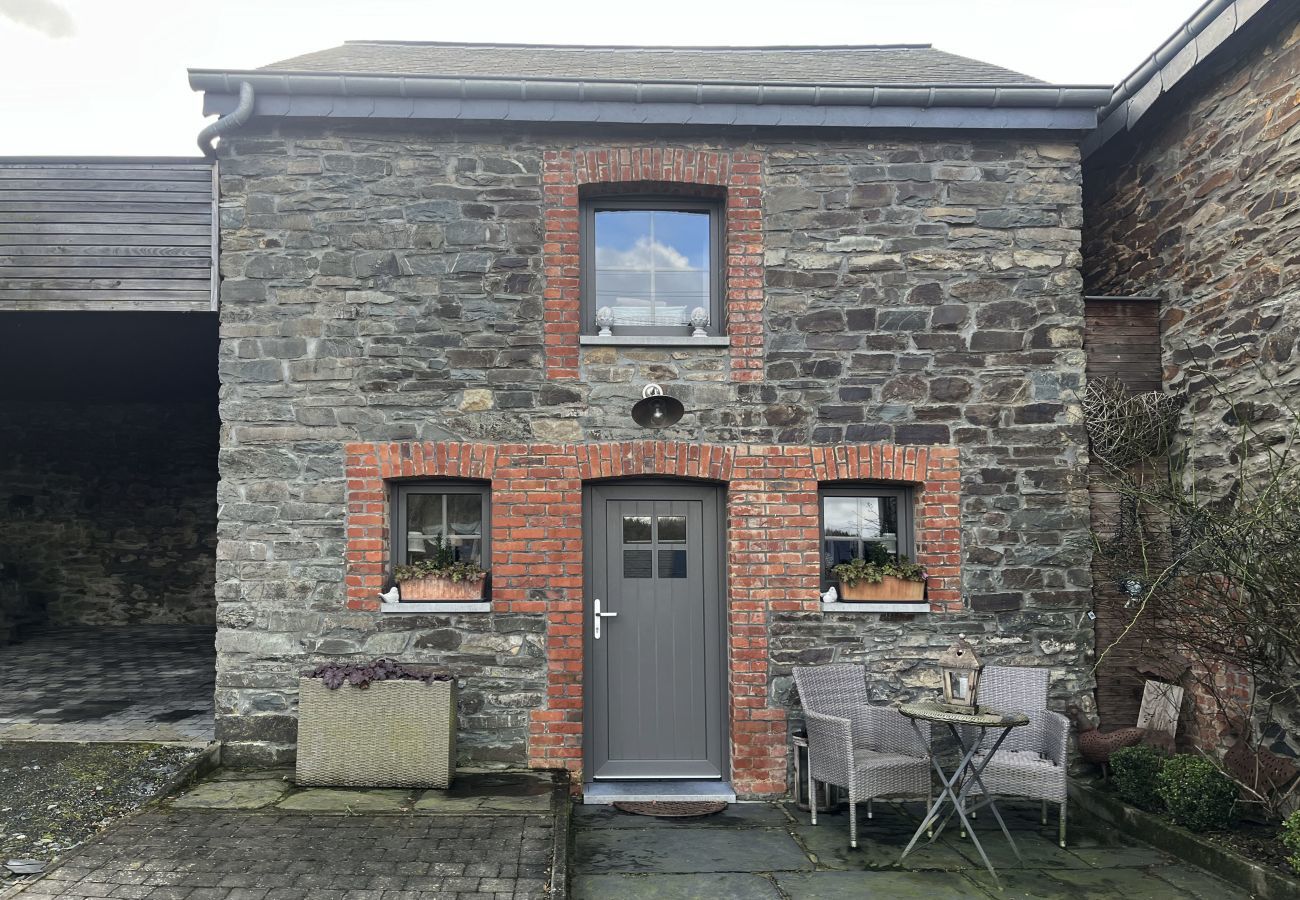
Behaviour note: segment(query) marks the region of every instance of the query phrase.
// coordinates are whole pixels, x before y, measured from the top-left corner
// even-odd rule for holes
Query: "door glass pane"
[[[683,549],[660,549],[658,553],[659,559],[659,578],[687,578],[687,551]]]
[[[657,517],[658,539],[659,543],[684,543],[686,539],[686,516],[661,516]]]
[[[695,306],[709,310],[709,212],[705,210],[685,211],[663,210],[605,210],[594,214],[595,279],[594,308],[610,307],[614,315],[614,326],[684,326]]]
[[[623,549],[623,577],[629,579],[648,579],[653,577],[652,568],[652,551],[648,548],[645,549]]]
[[[647,516],[623,516],[623,543],[648,543],[652,540],[651,527],[651,518]]]

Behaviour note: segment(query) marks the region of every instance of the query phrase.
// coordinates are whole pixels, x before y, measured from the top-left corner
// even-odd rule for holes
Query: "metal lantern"
[[[965,634],[960,634],[958,640],[939,657],[938,664],[940,668],[945,706],[954,712],[971,713],[979,712],[976,701],[979,678],[982,666]]]
[[[671,426],[681,419],[684,413],[684,408],[681,402],[665,394],[660,386],[654,383],[646,385],[643,391],[643,398],[633,406],[632,417],[638,426],[657,429]]]

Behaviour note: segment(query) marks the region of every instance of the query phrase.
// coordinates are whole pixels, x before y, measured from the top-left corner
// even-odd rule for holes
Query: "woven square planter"
[[[924,599],[925,583],[920,581],[912,581],[892,576],[884,576],[880,583],[859,582],[851,586],[841,585],[839,589],[840,597],[845,602],[885,602],[920,601]]]
[[[364,689],[346,684],[332,691],[316,678],[300,678],[296,782],[301,785],[320,786],[448,788],[454,771],[456,731],[456,686],[454,681],[427,682],[406,680],[374,682]]]

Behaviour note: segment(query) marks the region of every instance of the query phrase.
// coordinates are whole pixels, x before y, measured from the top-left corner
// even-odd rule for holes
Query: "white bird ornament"
[[[838,598],[838,594],[836,586],[832,585],[829,589],[821,594],[821,598],[824,603],[832,603],[836,602]]]
[[[400,592],[398,587],[395,585],[388,590],[388,591],[380,593],[379,596],[384,603],[397,603],[400,599]]]

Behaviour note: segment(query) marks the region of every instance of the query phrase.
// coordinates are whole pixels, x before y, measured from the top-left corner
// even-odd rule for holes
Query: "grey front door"
[[[587,497],[585,648],[586,668],[586,769],[592,779],[720,779],[725,771],[725,721],[723,709],[721,602],[721,492],[713,487],[663,483],[625,484],[592,486]]]

